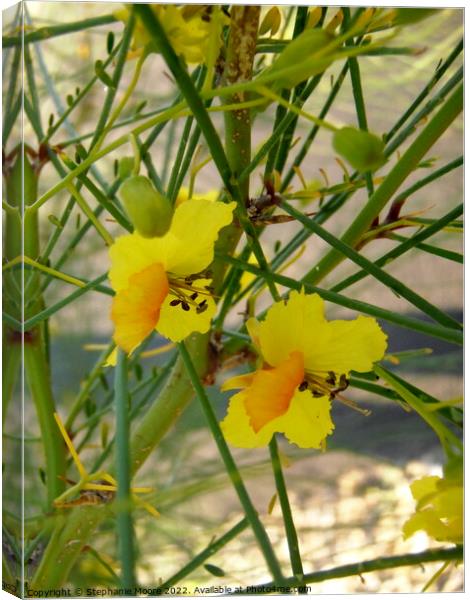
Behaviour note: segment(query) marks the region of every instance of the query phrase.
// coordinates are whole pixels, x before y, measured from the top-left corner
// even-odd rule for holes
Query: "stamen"
[[[364,409],[358,406],[357,403],[352,400],[345,397],[337,393],[336,392],[335,396],[339,401],[360,413],[365,416],[370,416],[372,413],[372,411],[368,409]]]
[[[309,389],[313,397],[329,396],[331,400],[336,398],[344,404],[366,416],[371,414],[370,410],[361,408],[354,401],[344,397],[341,393],[349,386],[349,381],[345,374],[341,374],[338,380],[338,375],[331,371],[328,371],[327,376],[320,375],[316,373],[306,373],[306,379],[300,385],[298,389],[301,391]]]

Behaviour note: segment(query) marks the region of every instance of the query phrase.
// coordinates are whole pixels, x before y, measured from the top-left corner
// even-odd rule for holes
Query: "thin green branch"
[[[275,581],[280,582],[283,576],[281,570],[270,541],[248,494],[240,474],[221,430],[214,412],[184,343],[179,343],[179,350],[194,389],[213,437],[232,483],[235,489],[260,548],[270,571]]]
[[[353,299],[342,295],[313,285],[302,280],[300,281],[275,273],[271,273],[272,279],[279,284],[289,288],[300,291],[302,289],[309,293],[316,293],[325,300],[352,310],[358,312],[372,316],[376,318],[385,320],[405,328],[410,329],[460,345],[463,343],[462,331],[445,327],[396,313],[371,304]],[[264,272],[258,267],[249,263],[245,263],[231,256],[218,254],[217,256],[222,260],[254,274],[264,276]]]
[[[365,104],[362,87],[360,69],[358,59],[355,57],[349,57],[348,61],[354,101],[355,105],[358,124],[361,130],[368,131],[368,127]],[[364,174],[367,186],[369,197],[374,193],[374,185],[370,171]],[[343,24],[346,28],[351,20],[349,7],[343,7],[344,20]],[[353,39],[348,39],[345,44],[347,46],[354,46]],[[359,45],[361,40],[360,38],[357,43]]]
[[[52,136],[55,134],[62,124],[69,116],[77,106],[79,106],[85,96],[86,96],[93,86],[99,79],[97,75],[95,74],[86,85],[83,86],[79,93],[74,98],[72,103],[68,105],[66,109],[60,112],[59,119],[53,123],[53,125],[49,128],[45,137],[42,141],[43,143],[47,144]],[[121,42],[119,42],[103,63],[103,68],[106,68],[115,58],[121,46]],[[68,144],[61,141],[61,146],[64,147]],[[94,135],[94,131],[88,136],[91,137]],[[85,138],[81,137],[79,141]]]
[[[464,260],[463,254],[456,252],[443,248],[428,244],[422,243],[415,244],[415,248],[436,256],[462,264],[463,264]],[[409,238],[395,234],[390,234],[386,236],[390,239],[395,240],[402,242],[406,242]]]
[[[181,581],[199,567],[203,565],[206,560],[215,554],[246,529],[249,525],[248,520],[244,518],[222,536],[208,545],[205,549],[192,559],[189,563],[168,579],[158,586],[165,592],[170,587]]]
[[[360,266],[372,276],[400,296],[404,298],[414,306],[437,322],[444,326],[459,329],[462,327],[460,323],[423,298],[402,282],[385,271],[347,244],[335,237],[320,225],[319,225],[299,211],[290,206],[287,202],[284,201],[280,204],[285,211],[296,219],[322,239],[327,242],[330,246],[355,263]],[[310,281],[312,278],[310,272],[304,277],[304,281]],[[313,279],[316,280],[315,275]]]
[[[446,72],[453,62],[459,56],[463,49],[463,39],[461,39],[454,49],[451,52],[446,60],[436,69],[431,78],[420,93],[416,97],[409,107],[400,117],[388,132],[385,138],[388,142],[408,119],[413,113],[419,105],[429,94],[434,87]]]
[[[374,262],[380,267],[384,265],[404,254],[411,249],[418,246],[423,241],[441,230],[456,218],[462,214],[463,210],[463,205],[462,203],[444,216],[411,237],[407,239]],[[345,289],[351,285],[359,281],[369,274],[365,269],[350,276],[331,288],[331,291],[339,292]]]
[[[340,240],[353,248],[371,225],[373,221],[410,173],[414,170],[425,155],[461,112],[463,105],[463,91],[462,84],[457,88],[409,147],[391,170],[363,208],[356,217],[351,225],[343,235]],[[318,282],[343,260],[343,255],[333,248],[320,262],[309,271],[308,277],[314,283]]]
[[[381,557],[367,561],[345,565],[321,571],[306,574],[300,583],[294,578],[285,578],[282,582],[282,588],[295,588],[311,583],[316,583],[329,580],[353,576],[357,577],[366,573],[406,566],[422,565],[427,563],[451,560],[460,561],[463,559],[463,548],[460,546],[450,548],[441,548],[429,550],[419,553],[414,553],[385,557]],[[268,593],[275,590],[277,583],[275,581],[255,586],[258,593]]]
[[[28,44],[34,42],[40,42],[50,38],[81,31],[87,29],[115,22],[118,20],[113,14],[109,14],[78,21],[52,26],[43,27],[23,35],[15,36],[3,36],[2,41],[3,49],[14,46],[19,47],[23,44]]]
[[[170,70],[178,84],[180,90],[199,125],[205,138],[216,166],[227,190],[236,200],[240,196],[236,184],[232,179],[231,170],[226,155],[219,137],[203,103],[187,71],[182,65],[172,46],[169,42],[163,28],[149,6],[136,4],[133,9],[141,18],[150,35],[158,47]]]
[[[374,365],[374,371],[392,387],[403,399],[407,404],[412,407],[437,435],[445,451],[450,455],[452,455],[451,443],[462,451],[462,442],[447,426],[443,424],[438,415],[434,412],[428,410],[426,404],[421,401],[418,397],[407,388],[398,376],[392,373],[380,365]]]
[[[284,477],[275,434],[269,444],[269,448],[273,472],[282,513],[289,551],[291,565],[293,576],[300,581],[304,575],[301,553],[300,553],[297,533],[294,522],[286,485]]]
[[[116,471],[117,475],[116,510],[116,523],[118,538],[118,554],[121,566],[121,581],[124,588],[133,589],[135,584],[135,565],[134,532],[132,516],[130,453],[129,442],[130,429],[128,413],[129,405],[127,374],[127,355],[119,348],[117,359],[117,363],[115,371],[115,378],[114,391],[116,419]]]

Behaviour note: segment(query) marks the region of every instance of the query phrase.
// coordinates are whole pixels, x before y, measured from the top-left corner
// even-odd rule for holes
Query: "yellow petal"
[[[269,422],[286,413],[289,408],[292,397],[304,378],[304,368],[302,355],[297,351],[275,368],[271,369],[262,369],[255,372],[252,383],[246,391],[245,402],[245,408],[250,420],[250,424],[256,433]]]
[[[268,311],[265,320],[253,331],[253,335],[258,337],[263,357],[270,365],[275,366],[285,360],[292,352],[297,351],[304,353],[315,341],[315,332],[324,321],[323,311],[324,304],[322,299],[316,294],[308,295],[294,291],[289,294],[288,302],[278,302],[272,305]]]
[[[113,300],[111,317],[115,325],[114,339],[117,345],[128,353],[132,352],[150,333],[155,327],[158,321],[162,304],[169,291],[169,284],[163,266],[157,263],[149,266],[140,272],[131,276],[129,280],[129,287],[124,290],[118,291]]]
[[[213,202],[217,201],[219,196],[219,191],[215,190],[208,190],[210,191],[201,194],[193,192],[191,199],[198,200],[204,199]],[[178,194],[175,204],[177,206],[189,200],[189,188],[185,187],[181,187]]]
[[[184,201],[175,211],[169,233],[164,238],[166,249],[165,263],[167,270],[179,276],[185,276],[198,273],[205,269],[212,263],[214,254],[214,245],[221,229],[232,222],[232,214],[236,204],[233,202],[229,203],[215,202],[205,199]]]
[[[212,319],[216,311],[216,305],[212,297],[205,297],[207,302],[207,309],[203,312],[198,314],[194,305],[190,305],[190,311],[184,311],[180,305],[176,306],[170,306],[170,302],[176,298],[169,294],[164,301],[161,308],[157,329],[160,334],[174,342],[180,342],[193,332],[206,333],[210,328]],[[210,280],[197,280],[197,287],[202,287],[210,283]]]
[[[348,373],[352,370],[366,372],[372,369],[373,363],[383,358],[387,345],[387,338],[374,318],[360,316],[356,319],[351,321],[338,321],[327,322],[317,328],[311,343],[305,353],[305,364],[307,370],[316,371],[333,371],[337,373]]]
[[[361,316],[352,321],[344,321],[340,320],[329,322],[324,319],[324,301],[316,294],[307,295],[303,292],[291,292],[287,303],[280,302],[273,305],[269,310],[265,320],[261,324],[257,332],[260,342],[262,354],[267,362],[274,366],[280,363],[293,351],[303,352],[306,370],[313,372],[326,372],[347,373],[351,370],[364,371],[370,370],[374,362],[381,359],[385,352],[387,338],[373,318]]]
[[[447,528],[430,508],[419,512],[418,512],[413,515],[407,520],[403,526],[403,530],[404,538],[406,539],[411,536],[416,532],[423,529],[428,535],[437,540],[442,541],[446,539],[448,532]]]
[[[324,440],[335,429],[330,415],[331,403],[328,397],[320,397],[316,398],[312,396],[311,392],[307,390],[302,392],[296,391],[287,413],[278,419],[277,426],[279,431],[283,432],[291,443],[294,443],[301,448],[321,448]]]
[[[236,447],[245,448],[253,448],[265,446],[269,443],[273,435],[276,431],[276,420],[270,422],[256,434],[250,425],[249,418],[245,408],[246,390],[231,397],[226,417],[220,424],[225,437],[229,443]]]
[[[165,246],[165,235],[161,238],[144,238],[136,233],[123,235],[117,238],[109,251],[111,262],[111,267],[109,273],[109,278],[112,286],[115,291],[119,291],[127,288],[129,284],[129,280],[133,275],[142,271],[146,268],[155,263],[159,263],[165,266],[165,259],[166,255]]]
[[[253,344],[256,348],[258,352],[261,352],[260,339],[260,330],[261,324],[256,318],[252,317],[247,320],[245,324],[247,330],[252,340]]]
[[[224,382],[221,387],[221,390],[224,391],[235,389],[242,389],[247,387],[252,384],[255,373],[248,373],[232,377]]]
[[[426,476],[414,481],[410,484],[410,488],[414,499],[418,502],[422,500],[427,496],[436,492],[437,488],[437,484],[441,479],[437,476]]]
[[[230,398],[227,415],[221,423],[222,430],[227,440],[234,446],[244,448],[252,448],[266,446],[270,441],[275,432],[284,433],[291,443],[295,444],[302,448],[321,448],[324,439],[333,431],[334,427],[330,415],[331,404],[327,397],[313,398],[309,391],[296,391],[285,414],[269,422],[256,433],[251,426],[245,405],[247,389]]]

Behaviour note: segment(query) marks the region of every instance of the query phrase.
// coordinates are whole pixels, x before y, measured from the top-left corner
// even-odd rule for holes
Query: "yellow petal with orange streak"
[[[221,428],[228,442],[237,447],[244,448],[254,448],[268,445],[274,433],[283,433],[290,442],[301,448],[315,448],[320,449],[326,437],[333,432],[334,426],[330,416],[331,404],[327,397],[314,398],[308,389],[302,392],[296,389],[286,413],[269,422],[256,433],[250,423],[250,419],[246,410],[246,399],[250,391],[246,389],[231,397],[227,415],[221,423]]]
[[[169,291],[169,286],[165,271],[162,264],[153,264],[130,277],[128,288],[117,293],[113,300],[111,316],[115,326],[114,340],[118,346],[128,353],[132,352],[151,332],[157,324],[159,318],[161,306]]]
[[[288,359],[273,369],[261,369],[254,373],[253,380],[247,391],[245,399],[245,408],[250,420],[250,424],[256,433],[269,422],[284,414],[289,408],[292,397],[304,378],[303,356],[298,352],[292,354]]]

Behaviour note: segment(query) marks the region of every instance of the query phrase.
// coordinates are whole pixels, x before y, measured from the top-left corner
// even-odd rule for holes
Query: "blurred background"
[[[325,453],[304,450],[282,443],[285,471],[306,572],[387,555],[421,551],[433,545],[421,532],[406,542],[401,539],[401,526],[415,509],[408,485],[416,477],[439,473],[443,457],[437,438],[417,415],[405,411],[401,405],[355,389],[349,395],[373,412],[368,418],[335,402],[333,416],[336,426]],[[193,402],[138,475],[138,485],[153,485],[157,490],[152,500],[163,516],[157,520],[138,510],[136,517],[141,585],[155,585],[174,573],[210,542],[242,518],[241,510],[198,407]],[[360,57],[360,67],[370,130],[380,135],[392,126],[458,42],[463,32],[463,10],[450,8],[399,33],[390,45],[417,48],[414,55]],[[89,292],[50,319],[50,346],[54,393],[61,413],[65,415],[80,389],[81,382],[99,356],[89,345],[108,343],[112,335],[109,297]],[[95,61],[106,56],[107,32],[113,30],[118,39],[123,26],[120,22],[33,44],[32,52],[43,121],[67,107],[67,96],[92,79]],[[432,353],[387,366],[441,401],[462,396],[462,353],[456,346],[385,323],[381,324],[389,336],[389,352],[430,347]],[[416,249],[389,265],[388,271],[434,304],[459,319],[462,315],[463,278],[461,265]],[[255,585],[269,579],[251,532],[247,529],[210,561],[226,573],[219,579],[202,567],[185,579],[183,585]],[[275,490],[267,450],[234,452],[253,499],[284,564],[289,562],[279,505],[269,506]],[[435,564],[382,571],[313,585],[312,593],[393,592],[418,592],[440,566]],[[458,168],[410,197],[403,212],[431,218],[443,215],[463,200],[462,172]],[[153,54],[145,63],[142,78],[122,118],[164,107],[172,100],[173,85],[159,57]],[[34,28],[107,14],[119,8],[120,4],[86,2],[26,2],[28,17]],[[53,138],[53,144],[68,143],[81,140],[87,147],[103,102],[106,87],[98,82]],[[100,456],[104,422],[113,431],[113,414],[109,408],[111,372],[89,393],[87,416],[104,409],[100,424],[88,439],[76,438],[84,461],[91,465]],[[65,272],[91,279],[105,272],[110,264],[102,241],[91,229],[64,265]],[[306,181],[324,181],[325,173],[331,185],[342,180],[342,172],[333,155],[330,132],[321,130],[301,168]],[[32,520],[40,509],[40,481],[37,425],[33,407],[28,405],[25,416],[28,501],[26,511]],[[375,280],[365,279],[347,290],[348,296],[412,316],[409,305]],[[167,182],[184,124],[176,122],[167,126],[150,152],[162,182]],[[432,168],[437,168],[462,154],[462,120],[458,118],[432,149]],[[347,78],[327,118],[336,125],[357,124],[350,83]],[[85,555],[72,575],[75,582],[110,584],[110,577],[92,554]],[[299,258],[285,273],[298,279],[324,254],[326,246],[312,235]],[[274,257],[276,244],[288,241],[300,227],[294,224],[269,226],[261,239],[267,256]],[[360,192],[325,225],[334,235],[342,232],[366,198]],[[41,235],[45,243],[52,230],[51,216],[59,217],[69,197],[60,192],[41,211]],[[94,541],[94,547],[106,561],[113,565],[115,544],[114,524],[110,518]],[[329,72],[335,77],[340,67],[331,68],[304,109],[318,115],[331,86]],[[254,150],[269,136],[275,115],[270,109],[257,117],[253,130]],[[211,162],[200,171],[195,190],[201,194],[222,186]],[[462,591],[462,568],[448,571],[431,591]],[[96,165],[101,179],[112,183],[114,160],[131,152],[125,146]],[[83,221],[76,209],[54,252],[53,264]],[[461,253],[461,234],[449,231],[432,238],[435,244]],[[54,303],[74,290],[65,284],[53,281],[46,291],[46,304]],[[364,251],[371,260],[385,253],[394,243],[382,239],[367,246]],[[346,260],[322,285],[329,287],[357,269]],[[49,163],[41,173],[39,194],[57,182],[57,174]],[[225,414],[226,398],[215,386],[208,391],[220,418]],[[143,360],[144,373],[133,373],[133,384],[167,359],[163,356]],[[226,326],[234,329],[242,323],[243,302],[230,313]],[[328,318],[350,318],[355,315],[338,306],[327,304]],[[261,169],[252,176],[252,195],[262,190]],[[154,397],[146,388],[132,399],[144,405]],[[26,121],[25,140],[33,147],[38,147],[34,134]],[[126,65],[122,91],[133,73],[134,60]],[[114,236],[123,232],[118,225],[106,219],[105,225]],[[309,131],[309,124],[300,119],[296,134],[301,137]],[[422,168],[406,181],[405,188],[428,172]],[[268,305],[270,296],[261,295],[256,305],[259,310]],[[14,12],[10,21],[4,17],[4,32],[10,30]],[[293,189],[301,189],[301,181],[294,177]],[[109,142],[126,128],[110,133]],[[155,337],[152,347],[166,342]],[[200,156],[208,154],[202,145]]]

